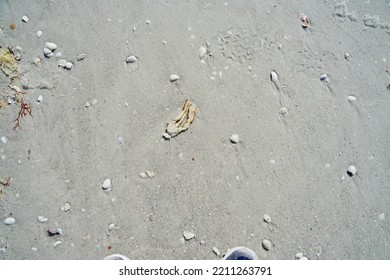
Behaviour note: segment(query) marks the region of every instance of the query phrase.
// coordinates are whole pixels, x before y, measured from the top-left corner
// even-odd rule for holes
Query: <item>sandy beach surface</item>
[[[1,85],[0,132],[0,259],[101,259],[113,253],[120,253],[132,259],[219,259],[230,247],[248,246],[262,259],[296,259],[296,253],[309,259],[390,259],[390,5],[388,0],[363,1],[302,0],[202,1],[30,1],[0,0]],[[179,114],[186,99],[196,105],[196,117],[188,129],[167,141],[162,137],[169,123]],[[271,242],[271,248],[264,249],[262,243],[265,238]],[[108,190],[103,190],[103,183],[108,178],[111,183]],[[5,69],[11,62],[15,68],[7,75]],[[230,141],[231,135],[237,135],[238,144]],[[175,82],[170,80],[170,75],[177,75]]]

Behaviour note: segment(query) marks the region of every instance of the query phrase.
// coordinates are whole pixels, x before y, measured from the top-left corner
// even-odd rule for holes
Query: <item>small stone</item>
[[[3,144],[6,144],[7,142],[7,140],[5,136],[4,136],[0,138],[0,142]]]
[[[57,241],[52,245],[55,247],[63,243],[61,241]]]
[[[288,114],[288,109],[284,107],[283,107],[279,110],[279,114],[283,116],[287,116]]]
[[[304,256],[303,253],[300,252],[296,254],[295,257],[296,259],[300,259]]]
[[[68,61],[68,62],[65,63],[65,68],[69,70],[72,68],[73,64],[72,63]]]
[[[170,81],[173,82],[174,82],[180,79],[180,77],[179,76],[175,74],[171,74],[170,77]]]
[[[347,173],[351,178],[354,174],[355,176],[357,172],[356,167],[351,165],[352,166],[349,166],[347,170]]]
[[[328,75],[326,74],[321,74],[320,77],[320,81],[327,82],[329,81]]]
[[[61,211],[64,212],[68,212],[71,208],[71,206],[67,201],[64,206],[61,207]]]
[[[50,42],[46,42],[45,44],[45,48],[46,48],[53,52],[54,51],[57,49],[57,45],[54,43]]]
[[[126,58],[126,63],[134,63],[138,61],[136,60],[138,60],[136,56],[132,55],[130,55],[130,56]]]
[[[61,52],[57,52],[55,55],[56,58],[60,58],[62,55],[62,53]]]
[[[39,221],[37,222],[44,223],[48,221],[48,220],[49,219],[42,216],[38,216],[37,220]]]
[[[149,25],[151,22],[150,20],[146,20],[145,23]]]
[[[49,49],[45,47],[43,50],[44,54],[46,57],[50,57],[53,56],[53,52]]]
[[[385,220],[386,215],[384,214],[386,213],[381,213],[379,216],[379,220],[383,221],[384,220]]]
[[[35,58],[34,60],[34,64],[37,66],[41,63],[41,59],[39,58]]]
[[[309,259],[305,256],[304,256],[299,259],[300,260],[307,260]]]
[[[231,143],[235,144],[239,143],[239,135],[235,134],[233,135],[229,138],[231,142]]]
[[[271,217],[267,214],[264,214],[263,216],[263,220],[267,223],[272,223]]]
[[[92,104],[93,106],[97,104],[98,103],[97,99],[93,99],[92,102]]]
[[[205,245],[207,243],[203,240],[200,240],[199,243],[201,245]]]
[[[215,247],[212,248],[212,249],[214,253],[216,256],[220,256],[220,251]]]
[[[180,244],[185,244],[185,239],[186,238],[182,237],[180,239]]]
[[[111,230],[115,228],[115,224],[114,223],[110,223],[112,224],[109,224],[108,229]]]
[[[275,165],[276,163],[276,161],[274,160],[270,160],[270,164]]]
[[[108,179],[105,179],[102,186],[103,190],[109,190],[111,186],[111,182],[110,179],[106,178]]]
[[[155,172],[151,171],[147,170],[149,171],[146,171],[146,173],[149,178],[153,178],[155,176]]]
[[[92,105],[88,102],[86,102],[85,105],[86,108],[88,108]]]
[[[126,140],[122,137],[118,137],[118,139],[117,139],[119,144],[123,144],[125,141]]]
[[[26,23],[29,21],[29,20],[28,16],[24,15],[23,17],[22,15],[22,21]]]
[[[355,96],[351,95],[349,96],[348,97],[348,101],[351,102],[355,102],[357,98]]]
[[[273,246],[273,245],[270,240],[266,239],[265,238],[262,242],[262,247],[267,251],[271,250]]]
[[[271,71],[270,76],[271,81],[275,83],[279,82],[278,81],[278,75],[275,71]]]
[[[164,139],[169,140],[172,138],[169,134],[165,132],[162,136]]]
[[[193,239],[195,236],[195,234],[191,232],[187,231],[184,231],[183,234],[183,236],[187,241]]]
[[[39,95],[37,99],[38,102],[42,102],[43,100],[43,99],[42,95]]]
[[[13,217],[9,217],[5,219],[4,222],[6,225],[11,225],[15,223],[15,219]]]
[[[147,178],[147,174],[145,172],[141,172],[140,174],[139,172],[139,176],[144,179]]]
[[[76,59],[78,60],[76,61],[80,61],[85,59],[87,55],[88,54],[82,53],[78,55],[77,55]]]
[[[38,32],[37,30],[36,36],[39,38],[42,36],[43,32],[39,30]]]
[[[207,49],[206,48],[202,46],[203,47],[200,47],[198,51],[199,55],[200,58],[204,58],[202,57],[207,53]]]
[[[57,228],[50,228],[52,229],[47,229],[47,232],[49,236],[59,235],[62,234],[62,230],[61,230]]]
[[[348,59],[349,61],[350,55],[347,51],[344,55],[344,57],[347,61]]]

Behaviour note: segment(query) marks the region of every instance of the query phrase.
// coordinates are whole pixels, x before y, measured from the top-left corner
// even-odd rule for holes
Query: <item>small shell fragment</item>
[[[37,220],[39,221],[37,222],[44,223],[48,221],[48,220],[49,219],[42,216],[38,216]]]
[[[347,174],[351,177],[354,175],[356,175],[357,171],[355,166],[351,165],[352,166],[349,166],[347,170]]]
[[[128,56],[126,59],[126,63],[134,63],[138,61],[136,60],[138,60],[136,56],[132,55]]]
[[[146,171],[146,173],[149,178],[153,178],[155,176],[155,172],[151,171],[147,170],[149,171]]]
[[[278,75],[275,71],[271,71],[270,76],[271,81],[275,83],[279,82],[278,81]]]
[[[357,98],[355,96],[351,95],[349,96],[348,97],[348,101],[351,102],[355,102]]]
[[[267,251],[271,250],[273,246],[272,242],[270,240],[266,239],[265,238],[262,242],[262,247]]]
[[[26,23],[29,21],[29,20],[28,16],[24,15],[23,17],[22,15],[22,21]]]
[[[46,42],[45,45],[45,47],[53,52],[54,51],[57,49],[57,45],[54,43],[50,42]]]
[[[327,74],[321,74],[320,77],[320,81],[325,82],[329,82],[329,78]]]
[[[187,241],[193,239],[195,236],[195,234],[191,232],[187,231],[184,231],[183,234],[183,236]]]
[[[220,250],[219,252],[218,248],[214,247],[212,249],[214,253],[216,256],[220,256]]]
[[[61,244],[62,244],[62,242],[58,240],[59,241],[57,241],[52,245],[55,247]]]
[[[272,223],[271,217],[267,214],[264,214],[263,216],[263,220],[267,223]]]
[[[171,74],[170,77],[170,81],[173,82],[174,82],[180,79],[180,77],[179,76],[175,74]]]
[[[231,142],[231,143],[235,144],[239,143],[240,139],[239,141],[239,135],[235,134],[233,135],[229,138]]]
[[[203,58],[206,53],[207,53],[207,49],[206,48],[202,46],[201,48],[200,46],[198,53],[199,53],[199,57],[202,58]]]

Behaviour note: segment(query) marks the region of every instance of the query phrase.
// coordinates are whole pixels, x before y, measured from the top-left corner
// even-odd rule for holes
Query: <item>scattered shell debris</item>
[[[309,25],[310,21],[306,15],[302,13],[298,13],[298,16],[302,23],[302,26],[305,30]]]
[[[194,120],[197,112],[197,108],[196,104],[192,103],[187,98],[184,102],[182,109],[182,112],[168,124],[165,133],[163,134],[163,138],[168,139],[170,139],[187,130]]]

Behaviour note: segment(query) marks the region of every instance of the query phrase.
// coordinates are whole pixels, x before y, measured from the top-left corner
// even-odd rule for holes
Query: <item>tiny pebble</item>
[[[274,165],[275,163],[276,165],[276,161],[274,160],[270,160],[270,164]]]
[[[8,217],[10,218],[6,218],[4,221],[5,224],[7,225],[11,225],[15,223],[15,219],[12,217]]]
[[[42,95],[39,95],[37,99],[38,102],[42,102],[43,100],[43,99]]]
[[[381,213],[379,216],[379,220],[383,221],[384,219],[385,221],[385,215],[386,217],[385,213]]]
[[[144,21],[147,23],[145,24],[150,24],[152,22],[149,20]]]
[[[165,133],[162,135],[164,139],[168,140],[172,138],[168,133]]]
[[[62,55],[62,53],[61,52],[57,52],[55,55],[56,58],[60,58]]]
[[[266,239],[265,238],[262,242],[262,247],[267,251],[271,250],[273,246],[273,245],[270,240]]]
[[[38,32],[37,30],[36,36],[39,38],[42,36],[43,32],[39,30]]]
[[[139,176],[144,179],[148,176],[147,175],[145,172],[141,172],[140,174],[139,172]]]
[[[40,58],[35,58],[34,63],[37,67],[40,63],[41,61],[41,59]]]
[[[321,74],[320,77],[320,81],[322,81],[327,82],[329,79],[327,74]]]
[[[2,144],[6,144],[7,142],[7,140],[5,136],[4,136],[0,138],[0,140]]]
[[[108,226],[109,231],[110,230],[114,229],[115,225],[116,224],[112,223]]]
[[[275,83],[278,82],[278,76],[276,72],[275,71],[271,71],[270,75],[271,81]]]
[[[186,238],[182,237],[180,239],[180,244],[185,244],[185,239]]]
[[[264,214],[263,216],[263,220],[268,223],[272,223],[271,217],[267,214]]]
[[[84,53],[80,53],[82,54],[77,55],[76,59],[78,60],[76,61],[80,61],[85,59],[87,55]]]
[[[29,20],[28,16],[24,15],[23,17],[22,15],[22,21],[26,23],[29,21]]]
[[[155,176],[155,172],[151,171],[146,171],[146,175],[147,173],[148,177],[153,178]]]
[[[184,231],[183,234],[183,236],[187,241],[193,239],[195,236],[195,234],[191,232],[187,231]]]
[[[84,106],[87,108],[91,106],[92,105],[88,102],[86,102]]]
[[[215,247],[212,248],[212,249],[216,256],[220,256],[220,251]]]
[[[296,254],[295,257],[296,259],[300,259],[304,256],[303,253],[300,252]]]
[[[174,82],[180,79],[180,77],[179,76],[175,74],[171,74],[170,77],[170,81],[173,82]]]
[[[45,56],[48,57],[52,56],[53,54],[51,50],[45,47],[43,50]]]
[[[356,97],[351,95],[352,96],[348,96],[348,101],[351,102],[355,102],[357,98]]]
[[[283,107],[279,110],[279,114],[283,116],[287,116],[288,114],[288,109],[284,107]]]
[[[63,243],[61,241],[57,241],[52,245],[55,247]]]
[[[69,70],[72,68],[73,64],[72,63],[68,61],[68,62],[65,63],[65,68]]]
[[[304,256],[299,259],[300,260],[308,260],[308,258]]]
[[[92,102],[92,104],[93,106],[97,104],[98,103],[97,99],[93,99]]]
[[[232,144],[233,143],[234,144],[239,143],[239,135],[235,134],[233,135],[229,138]]]
[[[357,172],[356,167],[351,165],[352,166],[349,166],[347,170],[347,173],[351,178],[354,174],[355,176]]]
[[[57,49],[57,45],[54,43],[50,42],[46,42],[45,45],[46,48],[52,51],[55,51]]]
[[[122,137],[118,137],[118,139],[117,139],[119,144],[123,144],[125,141],[126,140]]]
[[[206,242],[203,240],[201,240],[199,241],[200,245],[205,245]]]
[[[133,63],[137,62],[137,57],[133,55],[131,55],[126,58],[126,63]]]
[[[37,222],[44,223],[48,221],[48,220],[49,219],[42,216],[38,216],[37,220],[39,221]]]
[[[67,201],[64,206],[61,207],[61,211],[64,212],[68,212],[71,208],[71,206]]]
[[[200,59],[201,58],[203,58],[203,57],[207,52],[207,51],[205,47],[200,47],[198,51]]]
[[[111,186],[111,183],[110,178],[109,180],[108,178],[104,180],[102,187],[104,190],[109,190]]]

